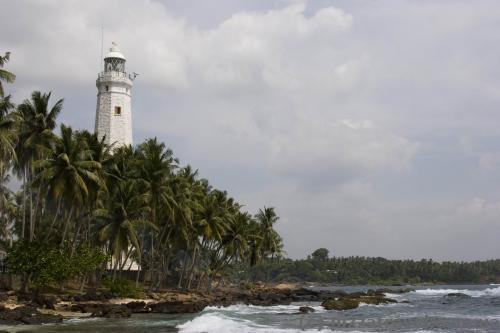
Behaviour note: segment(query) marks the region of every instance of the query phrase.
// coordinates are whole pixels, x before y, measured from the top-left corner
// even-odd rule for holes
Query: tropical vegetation
[[[204,289],[220,282],[227,272],[226,268],[235,264],[250,266],[268,258],[279,258],[282,253],[282,240],[274,228],[278,216],[272,207],[264,207],[254,215],[249,213],[225,191],[214,188],[189,165],[181,165],[167,146],[156,138],[148,139],[136,146],[115,147],[93,133],[57,123],[58,117],[63,109],[63,100],[53,101],[51,93],[34,91],[30,97],[17,106],[12,103],[10,95],[5,95],[5,84],[14,82],[16,76],[4,68],[11,56],[7,52],[0,60],[0,247],[7,253],[6,270],[22,276],[23,289],[53,285],[63,288],[66,281],[77,280],[83,285],[102,282],[119,290],[129,285],[122,277],[132,278],[137,285],[147,282],[148,288],[157,289],[167,285],[187,289]],[[11,178],[17,178],[20,185],[18,191],[13,192]]]
[[[371,284],[380,285],[434,283],[447,283],[451,284],[464,283],[500,283],[500,259],[492,260],[468,262],[452,262],[448,261],[438,262],[431,259],[413,260],[390,260],[379,257],[361,257],[357,256],[345,257],[329,257],[329,250],[320,247],[305,259],[296,260],[288,259],[273,259],[269,258],[250,268],[234,267],[232,277],[241,281],[257,280],[275,282],[307,282],[354,285],[360,284],[364,285]]]

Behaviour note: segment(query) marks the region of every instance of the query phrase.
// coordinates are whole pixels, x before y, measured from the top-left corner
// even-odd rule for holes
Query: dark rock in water
[[[410,301],[408,300],[403,300],[398,303],[410,304]]]
[[[61,315],[43,314],[38,314],[36,315],[23,317],[21,320],[24,324],[35,325],[45,324],[56,323],[60,323],[63,321],[63,317]]]
[[[466,294],[457,292],[458,293],[450,293],[445,296],[446,297],[451,297],[464,298],[468,298],[472,297]]]
[[[376,290],[372,293],[379,295],[388,293],[397,294],[401,294],[415,291],[415,289],[411,288],[402,288],[398,289],[384,288],[380,288]]]
[[[101,304],[101,305],[97,311],[93,312],[91,316],[94,317],[117,318],[128,318],[130,317],[132,313],[130,309],[125,305],[103,304]]]
[[[311,307],[307,306],[302,306],[299,308],[299,312],[304,313],[311,313],[315,312],[315,309]]]
[[[367,296],[367,293],[363,292],[353,292],[354,293],[350,293],[348,296],[351,298],[355,298],[365,296]]]
[[[146,303],[142,301],[134,301],[126,304],[126,306],[130,309],[132,313],[146,313],[150,311],[148,310],[150,309],[146,308]]]
[[[327,310],[347,310],[354,309],[358,307],[360,302],[356,299],[342,298],[338,299],[331,299],[324,301],[321,305]]]
[[[0,310],[0,324],[7,325],[30,324],[36,324],[57,323],[62,322],[63,318],[61,315],[41,314],[35,307],[27,306],[24,306],[12,309],[8,309],[3,306]]]
[[[192,313],[196,313],[201,311],[208,305],[206,301],[180,301],[174,300],[176,301],[167,301],[156,303],[151,304],[147,307],[151,312],[156,313],[173,314]]]
[[[359,301],[366,304],[370,304],[375,305],[393,303],[397,303],[397,301],[393,299],[384,297],[382,296],[363,296],[357,299]]]

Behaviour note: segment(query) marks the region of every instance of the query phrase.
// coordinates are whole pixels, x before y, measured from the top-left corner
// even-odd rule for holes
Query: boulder
[[[54,296],[48,295],[44,295],[38,294],[40,295],[34,295],[32,298],[32,303],[36,304],[39,308],[44,308],[48,309],[55,310],[55,306],[58,302],[58,299]]]
[[[300,307],[299,308],[299,312],[302,313],[311,313],[315,312],[315,309],[311,307],[307,306],[302,306]]]
[[[63,321],[63,317],[59,315],[46,314],[42,314],[38,312],[36,308],[31,306],[23,306],[12,309],[8,309],[3,307],[0,310],[0,324],[7,325],[29,324],[33,325],[35,324],[58,323]]]
[[[120,305],[102,304],[99,309],[91,314],[92,317],[116,318],[128,318],[130,317],[132,313],[130,309],[125,305]]]
[[[384,297],[382,296],[364,296],[357,299],[362,303],[375,305],[393,303],[397,303],[397,301],[393,299]]]
[[[358,307],[360,302],[356,299],[344,298],[340,298],[338,299],[329,299],[324,301],[321,305],[327,310],[347,310],[354,309]]]
[[[150,311],[148,310],[150,309],[146,308],[146,303],[143,301],[134,301],[126,304],[126,306],[130,309],[132,313],[146,313]]]
[[[446,295],[445,296],[445,297],[462,298],[468,298],[472,297],[468,295],[463,293],[458,292],[456,293],[450,293]]]
[[[155,313],[174,314],[192,313],[196,313],[202,311],[208,304],[205,300],[193,301],[183,301],[175,300],[173,301],[165,301],[151,304],[147,306],[148,311]]]

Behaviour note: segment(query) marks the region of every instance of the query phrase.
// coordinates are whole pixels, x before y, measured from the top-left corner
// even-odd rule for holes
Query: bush
[[[142,288],[136,286],[135,282],[129,280],[123,279],[117,279],[113,280],[109,278],[104,278],[102,282],[105,287],[115,296],[129,298],[141,298],[144,296],[143,293]]]
[[[240,288],[244,290],[252,290],[256,288],[255,284],[254,284],[250,282],[243,282],[240,284]]]
[[[72,278],[90,273],[102,264],[107,259],[99,248],[92,248],[83,246],[77,247],[72,256],[70,247],[52,243],[45,243],[40,241],[30,242],[24,242],[20,241],[15,243],[13,247],[9,249],[6,262],[8,270],[13,273],[23,274],[26,278],[31,280],[36,288],[40,288],[57,283],[60,287],[66,281]]]

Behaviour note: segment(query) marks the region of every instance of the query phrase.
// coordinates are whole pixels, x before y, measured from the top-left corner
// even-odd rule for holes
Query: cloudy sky
[[[56,98],[66,99],[60,120],[75,127],[93,129],[96,99],[95,80],[100,67],[101,29],[103,25],[105,49],[115,40],[127,58],[127,70],[140,73],[133,90],[134,142],[155,136],[167,143],[184,164],[191,164],[216,187],[226,190],[253,212],[264,206],[274,206],[281,218],[277,227],[284,238],[286,251],[290,257],[303,257],[318,247],[326,247],[335,255],[360,255],[396,258],[424,258],[468,260],[500,257],[500,2],[495,0],[467,1],[390,1],[322,0],[300,1],[270,0],[192,0],[24,1],[0,0],[0,52],[12,51],[8,68],[17,74],[16,84],[7,88],[18,102],[28,97],[32,90],[52,91]]]

